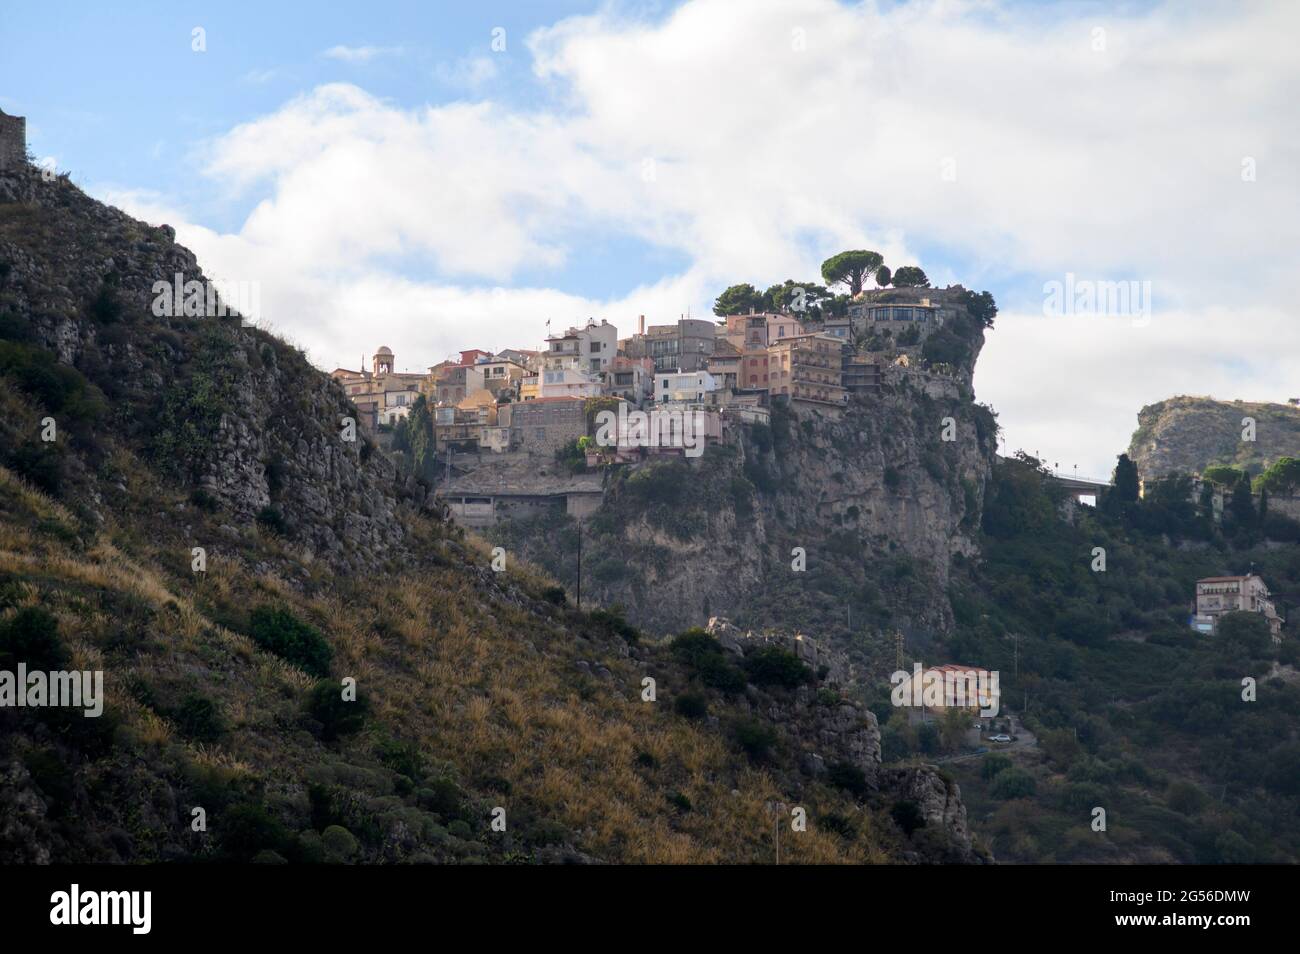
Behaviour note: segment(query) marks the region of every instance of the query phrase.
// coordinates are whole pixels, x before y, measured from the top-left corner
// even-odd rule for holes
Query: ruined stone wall
[[[23,163],[26,159],[25,118],[9,116],[0,111],[0,169],[6,169]]]

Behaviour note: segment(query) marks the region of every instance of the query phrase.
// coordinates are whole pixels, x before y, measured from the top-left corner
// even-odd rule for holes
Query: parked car
[[[1012,741],[1009,735],[999,734],[990,737],[990,742],[1006,744]]]

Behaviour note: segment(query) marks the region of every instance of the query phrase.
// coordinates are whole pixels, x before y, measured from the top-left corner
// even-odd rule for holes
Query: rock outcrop
[[[1138,427],[1131,440],[1128,453],[1143,478],[1153,478],[1173,474],[1195,474],[1214,464],[1236,466],[1257,473],[1282,456],[1300,457],[1300,405],[1218,400],[1206,397],[1179,396],[1143,407],[1138,415]],[[1253,421],[1253,440],[1243,439],[1243,434],[1249,435],[1245,418]]]

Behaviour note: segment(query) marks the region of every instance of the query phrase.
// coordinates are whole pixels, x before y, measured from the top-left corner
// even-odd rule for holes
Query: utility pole
[[[897,630],[895,636],[896,660],[896,670],[902,670],[903,666],[903,660],[904,638],[901,630]]]
[[[579,611],[581,608],[582,561],[582,521],[579,519],[577,523],[578,536],[577,559],[577,604]]]
[[[1014,673],[1016,678],[1018,679],[1018,648],[1019,634],[1013,635],[1014,653]]]

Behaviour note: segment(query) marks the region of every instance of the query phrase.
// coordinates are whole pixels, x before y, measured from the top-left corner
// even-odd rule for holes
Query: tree
[[[1223,465],[1212,465],[1205,468],[1201,475],[1204,480],[1224,488],[1230,488],[1236,486],[1244,472],[1234,467]]]
[[[928,278],[921,268],[914,266],[902,266],[893,274],[893,283],[895,287],[931,287]]]
[[[743,283],[730,286],[715,300],[713,310],[715,314],[722,317],[748,313],[751,309],[760,307],[762,303],[762,296],[751,284]]]
[[[994,319],[998,311],[994,298],[988,291],[977,293],[967,290],[959,300],[961,304],[970,315],[984,328],[993,328]],[[897,275],[894,281],[897,285]]]
[[[1300,458],[1290,457],[1281,457],[1254,480],[1254,489],[1258,491],[1269,491],[1275,493],[1291,494],[1300,489]]]
[[[828,285],[842,284],[848,287],[850,295],[855,296],[861,292],[865,278],[883,264],[883,258],[878,252],[866,250],[852,250],[840,253],[825,260],[821,267],[821,274]]]
[[[1113,478],[1114,484],[1114,492],[1119,502],[1128,503],[1137,501],[1139,496],[1139,481],[1137,469],[1135,465],[1126,454],[1119,454]]]
[[[876,270],[875,279],[877,285],[882,288],[889,286],[892,280],[891,270],[886,266],[882,265]]]
[[[1242,472],[1233,488],[1230,503],[1230,508],[1234,521],[1239,527],[1252,527],[1256,520],[1256,513],[1252,497],[1251,484],[1248,475]]]
[[[786,313],[794,313],[819,317],[821,313],[821,303],[832,296],[826,287],[809,282],[798,282],[788,279],[783,284],[770,286],[762,295],[760,305],[763,309]]]

